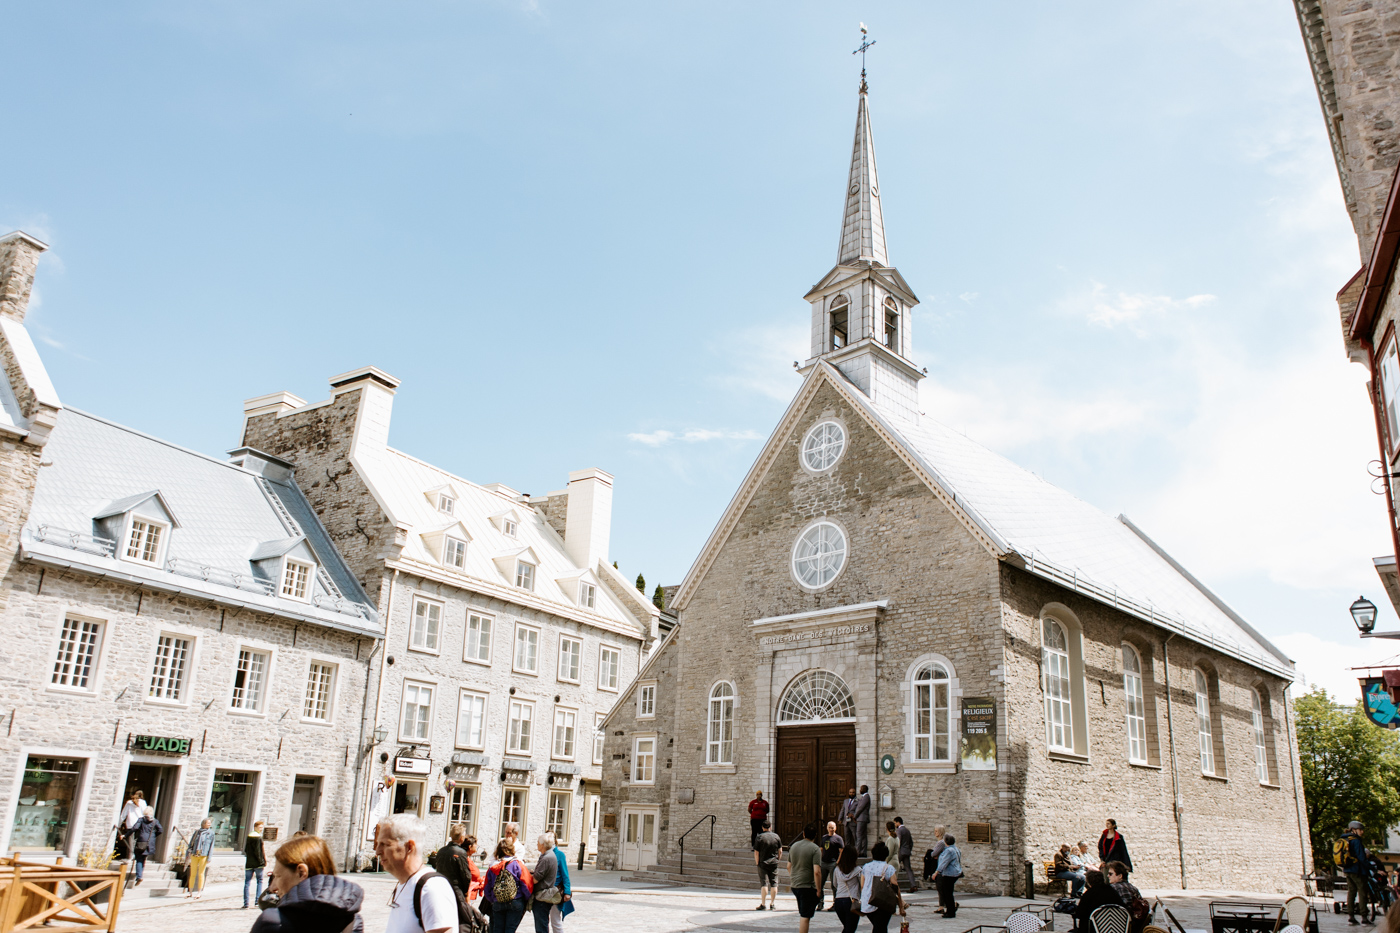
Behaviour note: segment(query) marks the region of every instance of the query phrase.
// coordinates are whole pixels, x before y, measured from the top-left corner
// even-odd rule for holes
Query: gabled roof
[[[257,561],[283,557],[307,539],[303,534],[261,542],[255,547],[249,559],[251,561]]]
[[[98,510],[92,517],[97,520],[125,514],[134,510],[153,498],[159,503],[160,507],[171,521],[173,527],[178,528],[180,524],[173,511],[157,489],[144,492],[114,500]]]
[[[738,520],[797,421],[820,386],[831,385],[901,457],[992,556],[1260,668],[1292,678],[1292,662],[1125,519],[1116,519],[925,415],[912,419],[877,405],[824,359],[814,366],[691,569],[676,598],[675,608],[681,612]]]

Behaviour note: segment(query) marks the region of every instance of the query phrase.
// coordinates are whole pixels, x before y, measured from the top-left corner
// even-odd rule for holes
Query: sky
[[[1355,695],[1351,666],[1392,656],[1400,644],[1358,640],[1346,608],[1361,593],[1383,607],[1380,628],[1400,628],[1369,561],[1389,548],[1384,508],[1366,470],[1377,452],[1363,369],[1344,358],[1334,295],[1361,264],[1291,5],[1273,0],[1066,4],[618,2],[134,2],[2,4],[8,72],[0,224],[46,240],[29,321],[64,402],[213,455],[238,445],[242,399],[286,389],[312,402],[327,397],[329,376],[372,363],[399,377],[391,444],[470,479],[539,494],[564,487],[569,470],[598,466],[616,475],[611,551],[624,573],[679,584],[799,384],[790,364],[807,356],[808,288],[834,264],[857,103],[859,23],[870,26],[870,97],[890,258],[921,298],[911,327],[924,411],[1112,514],[1125,513],[1297,661],[1304,680]]]

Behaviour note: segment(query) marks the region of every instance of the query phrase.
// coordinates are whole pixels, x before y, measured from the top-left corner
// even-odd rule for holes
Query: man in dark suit
[[[848,790],[847,798],[843,800],[838,817],[838,821],[840,832],[846,845],[850,846],[854,845],[859,853],[859,843],[854,841],[857,828],[855,813],[857,798],[857,790],[853,787]]]
[[[867,830],[870,818],[871,799],[867,785],[862,785],[858,794],[854,799],[854,805],[852,809],[854,825],[854,842],[860,857],[867,857]],[[848,836],[848,842],[852,838]]]

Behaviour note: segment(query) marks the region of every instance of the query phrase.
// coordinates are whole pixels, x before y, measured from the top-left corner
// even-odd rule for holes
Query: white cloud
[[[678,433],[663,429],[644,433],[630,433],[626,436],[631,440],[652,447],[659,447],[674,441],[693,443],[717,440],[742,441],[762,440],[762,435],[752,430],[730,431],[707,429],[689,429]]]
[[[1182,299],[1176,299],[1166,296],[1118,291],[1111,294],[1105,284],[1094,281],[1089,293],[1072,296],[1061,303],[1066,309],[1082,315],[1091,323],[1108,328],[1141,322],[1144,318],[1160,316],[1170,312],[1194,310],[1214,301],[1215,295],[1199,294]]]
[[[1400,643],[1356,640],[1352,643],[1339,643],[1326,640],[1309,633],[1301,632],[1273,638],[1273,642],[1294,660],[1299,674],[1299,680],[1294,689],[1294,697],[1315,686],[1321,686],[1333,697],[1343,702],[1353,702],[1361,696],[1357,677],[1366,675],[1366,671],[1354,671],[1353,667],[1389,662],[1389,666],[1400,666],[1396,656],[1400,649]]]
[[[810,315],[803,314],[801,320],[791,320],[786,323],[750,327],[726,338],[722,346],[710,347],[713,352],[731,363],[729,370],[713,377],[713,381],[726,388],[741,393],[757,392],[769,398],[785,402],[790,401],[800,384],[791,363],[805,361],[810,353]]]

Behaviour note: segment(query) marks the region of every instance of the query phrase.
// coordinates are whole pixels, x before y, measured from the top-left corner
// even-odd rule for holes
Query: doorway
[[[154,808],[156,818],[165,832],[157,837],[156,844],[151,856],[152,861],[165,862],[170,845],[175,836],[171,822],[180,768],[172,765],[156,765],[133,762],[129,764],[125,788],[126,793],[122,800],[123,805],[134,789],[141,789],[147,806]]]
[[[848,790],[856,786],[855,759],[855,727],[853,723],[780,727],[777,734],[776,830],[787,846],[801,837],[803,826],[812,821],[824,822],[837,819]]]
[[[640,870],[656,864],[658,848],[657,841],[657,827],[659,812],[657,808],[636,809],[624,808],[622,812],[623,828],[622,838],[621,865],[622,870]]]
[[[600,814],[601,797],[597,794],[587,794],[585,800],[585,811],[587,823],[587,860],[591,862],[596,860]]]
[[[321,792],[321,778],[316,776],[296,775],[294,784],[289,825],[292,833],[299,831],[315,835],[317,830]]]
[[[395,783],[394,801],[392,810],[394,814],[402,813],[410,813],[417,816],[422,817],[422,802],[424,783],[420,781],[410,781],[400,780]]]

